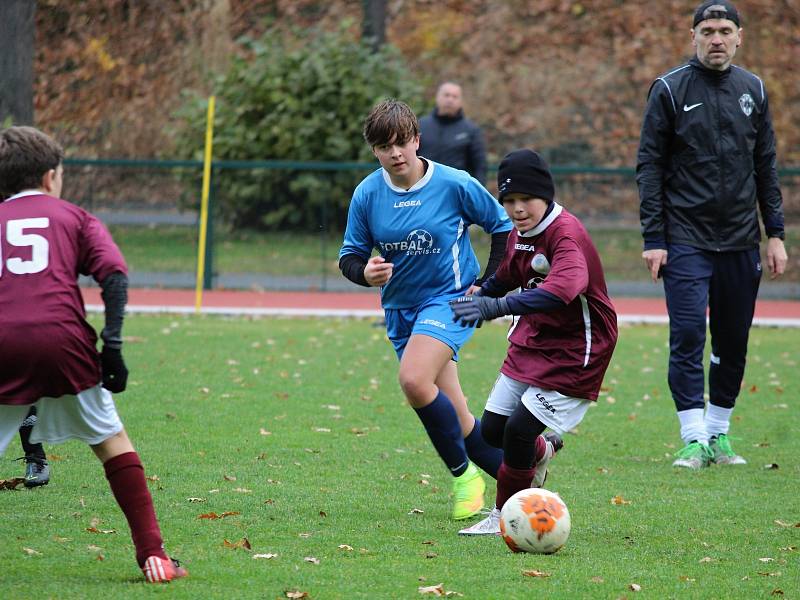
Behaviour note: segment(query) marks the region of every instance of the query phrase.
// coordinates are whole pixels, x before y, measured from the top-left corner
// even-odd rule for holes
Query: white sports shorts
[[[562,435],[566,432],[576,427],[582,420],[591,402],[589,400],[565,396],[555,390],[545,390],[527,383],[517,381],[501,373],[497,379],[489,396],[485,409],[491,412],[509,417],[521,401],[528,410],[541,422],[551,429]]]
[[[32,430],[31,443],[59,443],[72,439],[81,440],[91,445],[99,444],[122,430],[123,425],[118,415],[111,393],[98,385],[73,396],[69,395],[58,398],[42,398],[35,404],[37,408],[37,421]],[[29,410],[31,405],[0,405],[0,455],[2,455],[17,433]]]

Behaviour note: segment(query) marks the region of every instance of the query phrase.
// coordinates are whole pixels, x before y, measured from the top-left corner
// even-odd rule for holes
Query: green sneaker
[[[453,485],[453,492],[455,500],[453,511],[453,519],[458,520],[467,519],[477,514],[484,506],[484,500],[485,482],[474,464],[470,462],[465,472],[461,475],[454,478]]]
[[[697,470],[709,466],[711,460],[713,455],[711,450],[708,445],[696,441],[692,441],[674,455],[677,457],[672,466],[692,469]]]
[[[746,464],[746,460],[742,457],[736,454],[732,449],[729,438],[727,434],[721,434],[711,438],[709,444],[712,454],[711,461],[717,464],[734,465]]]

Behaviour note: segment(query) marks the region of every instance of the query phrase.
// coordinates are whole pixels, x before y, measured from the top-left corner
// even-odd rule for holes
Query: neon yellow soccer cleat
[[[473,463],[470,463],[466,471],[461,475],[454,478],[453,485],[453,492],[455,501],[453,509],[453,519],[458,520],[467,519],[477,514],[484,506],[484,499],[483,495],[486,487],[485,483],[480,473]]]

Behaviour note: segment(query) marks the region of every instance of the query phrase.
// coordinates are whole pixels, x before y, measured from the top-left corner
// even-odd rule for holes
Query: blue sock
[[[480,420],[476,418],[474,428],[464,440],[468,458],[493,478],[497,479],[497,474],[503,459],[503,450],[489,445],[483,438],[481,431],[481,424]]]
[[[453,475],[458,476],[464,473],[469,463],[458,417],[454,407],[446,395],[440,391],[432,403],[424,407],[415,409],[437,452]]]

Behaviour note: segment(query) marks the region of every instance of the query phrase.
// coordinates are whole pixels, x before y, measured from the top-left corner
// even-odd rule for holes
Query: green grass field
[[[462,598],[800,598],[800,531],[798,405],[794,400],[800,387],[796,350],[800,345],[800,329],[753,329],[744,386],[731,433],[735,447],[750,463],[742,467],[714,467],[698,472],[677,471],[669,465],[678,446],[677,423],[665,381],[666,329],[654,326],[624,327],[601,397],[553,463],[547,487],[560,493],[572,512],[573,533],[562,551],[552,556],[514,555],[497,539],[459,538],[459,524],[450,520],[450,479],[396,385],[396,362],[382,329],[369,320],[263,319],[131,315],[127,320],[125,354],[132,372],[128,391],[116,397],[118,408],[145,465],[169,553],[183,560],[191,577],[165,586],[146,586],[136,566],[127,526],[89,449],[75,442],[50,447],[52,484],[32,491],[0,491],[0,590],[8,598],[287,598],[304,591],[308,598],[424,598],[418,588],[438,585]],[[473,411],[479,414],[505,350],[504,326],[487,324],[462,351],[461,374]],[[15,440],[2,459],[4,478],[20,475],[19,444]],[[212,513],[229,515],[217,519],[199,518]],[[112,533],[89,533],[92,526]],[[525,576],[535,569],[547,576]]]
[[[294,275],[322,275],[341,277],[338,267],[338,252],[342,241],[340,233],[309,235],[286,233],[225,232],[219,231],[215,238],[214,270],[220,273],[253,273],[279,276]],[[147,227],[135,226],[115,226],[110,229],[132,269],[136,271],[195,272],[197,257],[197,231],[192,227],[170,226]],[[590,233],[602,257],[607,281],[647,281],[649,276],[641,260],[642,243],[638,229],[595,229]],[[790,265],[781,281],[800,282],[800,233],[790,228],[787,234],[786,246],[790,259]],[[483,265],[489,251],[489,236],[473,226],[471,234],[477,256]]]

